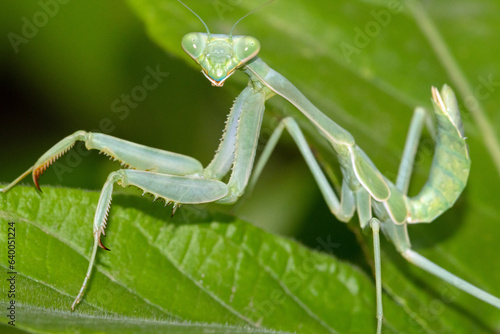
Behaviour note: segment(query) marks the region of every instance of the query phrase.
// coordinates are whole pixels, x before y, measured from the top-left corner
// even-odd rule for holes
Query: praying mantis
[[[435,101],[439,101],[439,99],[437,96],[439,96],[435,93],[437,92],[434,93],[435,99]],[[439,102],[438,102],[438,104],[442,104]],[[451,93],[447,93],[448,95]],[[305,148],[304,144],[303,147]],[[324,182],[323,185],[325,184]],[[284,122],[283,124],[285,124]],[[296,131],[295,133],[297,133]],[[97,243],[96,244],[97,246]]]

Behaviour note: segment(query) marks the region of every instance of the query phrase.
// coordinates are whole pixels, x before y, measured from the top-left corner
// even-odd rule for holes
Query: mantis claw
[[[39,170],[41,169],[35,169],[37,170],[33,171],[33,181],[35,186],[40,193],[42,193],[42,191],[40,187],[39,182],[38,182],[41,175],[42,175],[43,171]]]
[[[42,193],[42,191],[39,184],[39,180],[41,176],[47,168],[51,166],[52,164],[58,157],[54,157],[45,163],[34,168],[32,175],[33,177],[33,181],[36,188]]]
[[[103,245],[103,244],[100,238],[98,239],[99,243],[99,246],[103,249],[109,251],[110,251],[110,249]]]
[[[33,181],[37,189],[42,193],[39,183],[39,178],[47,168],[51,166],[54,162],[68,151],[74,146],[75,141],[73,140],[67,144],[68,138],[72,139],[71,136],[64,139],[59,143],[54,146],[56,149],[53,148],[44,154],[35,164],[32,168],[32,173]],[[22,174],[21,178],[27,175],[26,174]],[[62,148],[58,148],[58,146],[62,146]],[[21,179],[15,180],[17,181]]]

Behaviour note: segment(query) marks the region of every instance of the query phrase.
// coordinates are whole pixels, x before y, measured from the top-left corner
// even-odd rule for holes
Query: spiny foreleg
[[[227,195],[228,191],[227,185],[220,181],[207,179],[195,176],[181,176],[126,169],[122,169],[111,173],[108,177],[102,189],[95,213],[93,224],[93,229],[94,243],[88,269],[84,280],[80,290],[75,300],[72,305],[72,310],[80,302],[90,278],[97,251],[97,246],[107,249],[101,242],[100,238],[101,234],[105,234],[107,218],[111,204],[113,185],[116,183],[124,187],[130,186],[134,186],[146,192],[152,194],[155,198],[162,198],[167,203],[174,202],[174,209],[181,204],[198,204],[202,203],[213,202]]]
[[[5,187],[0,190],[5,193],[32,172],[34,185],[40,190],[39,182],[38,181],[43,172],[56,160],[73,147],[77,141],[83,141],[87,149],[96,149],[114,159],[120,161],[123,166],[135,169],[156,172],[165,173],[173,175],[185,175],[198,174],[203,172],[203,168],[200,162],[191,157],[145,146],[104,134],[81,131],[77,131],[61,140],[40,157],[33,166],[15,180]]]

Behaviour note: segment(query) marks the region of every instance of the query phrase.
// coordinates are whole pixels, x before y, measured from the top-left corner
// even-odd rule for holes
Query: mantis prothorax
[[[205,167],[194,158],[133,143],[104,134],[79,131],[63,139],[41,156],[35,164],[19,177],[0,191],[5,193],[31,172],[37,189],[39,176],[55,160],[67,151],[78,141],[83,141],[88,149],[96,149],[118,160],[129,167],[111,173],[104,184],[97,207],[93,224],[94,243],[88,269],[83,284],[71,308],[80,302],[90,278],[98,247],[104,248],[99,237],[104,233],[114,185],[135,186],[173,205],[173,212],[181,205],[213,202],[229,204],[236,202],[248,185],[255,183],[285,128],[289,132],[307,163],[332,214],[347,223],[357,211],[362,229],[369,226],[373,231],[377,304],[377,333],[381,332],[383,318],[379,235],[380,229],[408,261],[470,294],[500,309],[500,299],[451,274],[412,250],[407,230],[408,224],[431,222],[454,204],[466,185],[470,167],[470,161],[456,98],[451,88],[445,85],[440,91],[432,87],[432,97],[437,126],[436,147],[428,181],[417,196],[409,198],[407,194],[414,160],[426,114],[422,107],[415,110],[395,185],[382,175],[364,152],[356,144],[352,135],[316,108],[296,87],[257,56],[260,46],[258,40],[249,36],[216,35],[209,32],[204,33],[188,33],[182,40],[182,48],[202,67],[202,72],[214,86],[222,87],[226,79],[239,69],[249,76],[249,84],[237,98],[230,112],[220,145],[211,163]],[[306,116],[337,154],[343,177],[342,189],[339,196],[335,193],[312,152],[297,122],[291,117],[284,118],[274,131],[254,169],[257,144],[266,100],[277,94],[288,101]],[[230,173],[227,184],[220,180]]]

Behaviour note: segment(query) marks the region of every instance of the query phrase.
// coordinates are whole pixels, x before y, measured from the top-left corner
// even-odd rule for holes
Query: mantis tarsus
[[[137,171],[123,170],[111,174],[103,189],[94,224],[94,248],[86,280],[75,302],[81,299],[96,254],[100,233],[104,232],[106,212],[109,206],[113,183],[132,184],[174,203],[174,210],[181,204],[203,203],[213,201],[232,203],[241,195],[250,179],[255,153],[255,143],[257,139],[265,101],[275,94],[280,95],[299,108],[338,153],[344,177],[341,201],[338,200],[311,152],[296,122],[291,118],[284,119],[271,138],[253,174],[255,181],[283,130],[287,129],[297,143],[315,177],[332,212],[341,220],[348,221],[357,209],[363,227],[369,225],[373,228],[375,244],[378,245],[378,228],[382,229],[405,256],[425,269],[439,275],[438,269],[410,251],[406,233],[406,223],[432,220],[452,205],[461,192],[467,179],[469,163],[455,99],[451,89],[444,87],[441,93],[433,88],[433,97],[438,118],[442,119],[441,130],[447,129],[455,134],[449,136],[457,146],[454,151],[464,158],[459,166],[450,166],[460,184],[450,192],[446,205],[438,205],[435,211],[424,217],[422,210],[417,209],[415,203],[397,194],[406,192],[411,172],[411,164],[425,113],[422,109],[417,109],[412,127],[416,133],[409,137],[399,175],[395,186],[380,174],[362,151],[355,145],[352,136],[315,108],[283,77],[269,68],[263,61],[256,57],[259,48],[256,40],[249,37],[212,35],[196,33],[186,35],[183,41],[183,48],[204,68],[203,72],[214,85],[221,86],[235,68],[242,68],[250,78],[249,86],[239,96],[232,111],[219,151],[210,165],[205,169],[193,158],[148,148],[103,135],[78,132],[62,140],[38,160],[35,165],[3,190],[4,192],[32,171],[37,187],[39,175],[52,159],[69,149],[76,140],[85,141],[87,148],[98,149],[133,167]],[[205,50],[212,48],[225,58],[227,52],[235,52],[237,59],[233,64],[215,67],[202,59]],[[500,308],[500,302],[497,298],[483,293],[464,283],[462,289]],[[380,264],[377,246],[375,250],[377,273],[377,295],[380,296]],[[443,135],[435,156],[442,157],[449,145],[443,141]],[[438,174],[438,163],[436,159],[430,179],[443,180]],[[233,166],[233,170],[228,185],[219,181]],[[371,219],[371,205],[382,222]],[[446,113],[453,113],[452,122],[447,121]],[[381,304],[379,299],[379,329],[381,325]],[[447,273],[440,273],[444,279],[454,277]],[[190,193],[187,188],[197,190]],[[238,149],[233,151],[236,142]],[[405,206],[411,208],[408,213]]]

